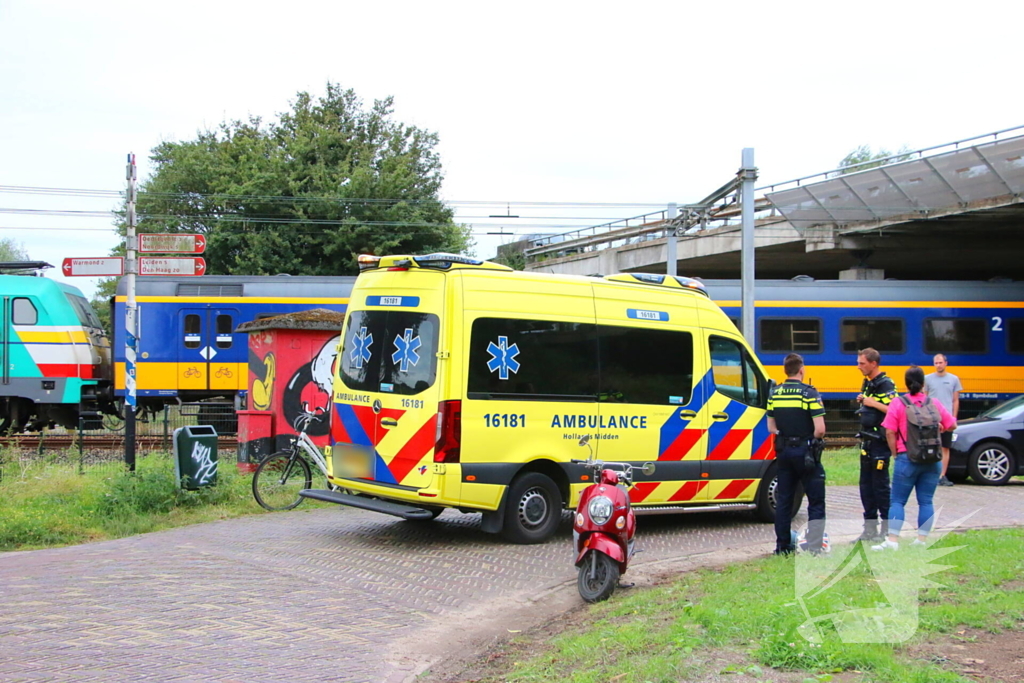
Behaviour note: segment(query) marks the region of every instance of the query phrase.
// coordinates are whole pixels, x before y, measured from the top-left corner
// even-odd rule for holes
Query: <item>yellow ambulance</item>
[[[336,364],[330,449],[331,483],[350,493],[306,490],[302,495],[411,519],[434,519],[444,508],[483,513],[483,529],[519,543],[541,543],[555,532],[565,508],[574,508],[590,473],[570,460],[588,458],[656,465],[653,475],[637,473],[631,499],[638,514],[748,509],[767,521],[774,518],[774,451],[765,416],[769,383],[763,368],[733,324],[694,279],[642,273],[584,277],[519,272],[495,263],[448,254],[359,257],[361,272],[352,291]]]

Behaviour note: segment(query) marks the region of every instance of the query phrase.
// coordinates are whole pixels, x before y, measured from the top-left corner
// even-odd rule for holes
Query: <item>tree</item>
[[[437,251],[465,252],[471,247],[468,229],[453,222],[453,211],[438,198],[443,178],[436,134],[393,120],[392,97],[377,101],[367,110],[353,91],[328,82],[325,95],[317,98],[300,91],[288,112],[266,125],[260,118],[224,123],[217,130],[200,132],[194,141],[161,143],[151,151],[156,171],[141,184],[137,207],[139,232],[197,232],[206,235],[208,274],[268,274],[325,275],[356,274],[358,253],[423,253]]]
[[[896,153],[882,148],[874,153],[869,145],[860,145],[840,161],[838,167],[840,169],[838,175],[842,175],[861,171],[907,160],[911,158],[910,150],[905,144]],[[884,160],[888,157],[893,157],[892,159]],[[877,163],[865,163],[875,161]]]
[[[0,262],[7,262],[24,261],[31,260],[23,245],[10,238],[0,238]]]

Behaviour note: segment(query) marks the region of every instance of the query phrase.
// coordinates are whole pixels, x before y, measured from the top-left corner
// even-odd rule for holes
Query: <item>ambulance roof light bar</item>
[[[700,281],[693,278],[650,273],[623,273],[604,277],[608,280],[623,282],[632,282],[640,284],[656,285],[679,289],[685,289],[699,292],[708,297],[705,285]]]

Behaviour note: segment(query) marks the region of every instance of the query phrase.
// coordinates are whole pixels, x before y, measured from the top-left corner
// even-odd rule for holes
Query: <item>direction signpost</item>
[[[120,276],[124,274],[124,259],[120,257],[80,258],[71,257],[63,259],[61,270],[64,276],[87,276],[91,277],[104,276]]]
[[[206,261],[200,257],[139,257],[139,275],[146,276],[200,276],[206,273]]]
[[[206,244],[205,236],[200,234],[177,234],[143,233],[138,236],[139,242],[138,252],[147,253],[176,253],[199,254],[204,252]]]

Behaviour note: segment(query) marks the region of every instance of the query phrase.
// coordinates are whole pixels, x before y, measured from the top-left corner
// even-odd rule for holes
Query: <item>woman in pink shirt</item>
[[[933,497],[941,474],[942,462],[923,464],[912,462],[906,454],[907,416],[906,407],[901,400],[892,400],[881,426],[887,429],[887,438],[894,461],[891,495],[888,538],[880,544],[872,546],[873,550],[881,551],[889,549],[898,550],[898,541],[904,518],[904,508],[909,498],[911,490],[915,489],[919,507],[918,522],[918,538],[911,544],[917,546],[926,545],[926,540],[934,521]],[[905,383],[908,390],[907,398],[917,406],[921,406],[927,398],[923,390],[925,379],[923,369],[913,365],[905,372]],[[940,402],[932,401],[941,416],[941,432],[949,431],[955,428],[956,421]]]

